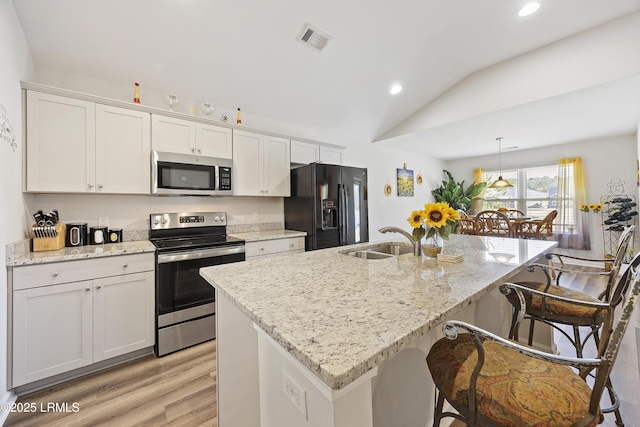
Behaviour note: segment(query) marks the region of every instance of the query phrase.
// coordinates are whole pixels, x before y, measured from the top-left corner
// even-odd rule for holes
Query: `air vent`
[[[307,23],[299,34],[297,38],[298,41],[312,48],[316,51],[321,52],[327,45],[331,39],[329,35],[321,31]]]

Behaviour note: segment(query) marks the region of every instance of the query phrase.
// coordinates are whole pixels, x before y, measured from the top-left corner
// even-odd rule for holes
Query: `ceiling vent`
[[[297,38],[298,41],[312,48],[318,52],[322,52],[332,38],[329,35],[321,31],[307,23],[299,34]]]

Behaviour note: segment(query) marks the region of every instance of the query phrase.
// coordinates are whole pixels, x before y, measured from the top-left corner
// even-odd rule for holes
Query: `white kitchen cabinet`
[[[304,142],[292,140],[291,143],[291,163],[298,164],[309,164],[314,162],[318,162],[320,158],[320,146],[316,144],[312,144]]]
[[[328,164],[341,165],[342,163],[342,149],[338,149],[324,146],[320,146],[319,150],[320,152],[320,162]]]
[[[231,159],[233,154],[232,145],[232,129],[165,116],[152,114],[152,150],[186,154],[194,154],[206,156]]]
[[[292,140],[291,143],[291,163],[296,164],[307,164],[317,162],[340,165],[342,164],[342,149],[329,147],[305,142]]]
[[[304,237],[293,237],[291,238],[273,239],[260,241],[246,242],[245,247],[245,254],[246,260],[264,258],[305,252],[305,241]]]
[[[12,278],[13,337],[12,346],[12,388],[63,373],[114,357],[154,346],[154,257],[152,253],[27,266],[13,267]]]
[[[96,173],[95,178],[96,186],[96,192],[116,194],[150,194],[150,114],[106,105],[96,104]]]
[[[26,190],[34,192],[97,193],[150,194],[150,117],[149,113],[108,106],[61,96],[27,90]]]
[[[233,175],[234,195],[285,197],[290,196],[290,143],[288,139],[238,130],[233,131]]]
[[[86,192],[95,191],[95,103],[50,94],[27,91],[26,126],[26,165],[27,177],[26,181],[27,191],[41,192]]]

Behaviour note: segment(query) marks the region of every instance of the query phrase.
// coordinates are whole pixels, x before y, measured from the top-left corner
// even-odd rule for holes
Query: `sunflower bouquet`
[[[580,210],[584,212],[588,212],[591,211],[597,213],[601,212],[604,208],[603,204],[597,203],[593,203],[595,204],[583,204],[580,206]]]
[[[417,241],[426,235],[427,239],[437,235],[447,240],[455,225],[459,219],[459,215],[458,211],[449,206],[446,202],[433,203],[425,204],[423,210],[416,210],[412,211],[408,221],[413,228],[412,237]]]

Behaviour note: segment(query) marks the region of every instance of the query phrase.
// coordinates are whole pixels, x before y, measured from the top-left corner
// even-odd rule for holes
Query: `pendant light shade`
[[[501,137],[495,139],[499,142],[499,165],[500,171],[498,180],[494,181],[489,187],[490,188],[506,188],[513,187],[513,185],[504,179],[503,179],[502,175],[501,156],[501,142],[503,138]]]

